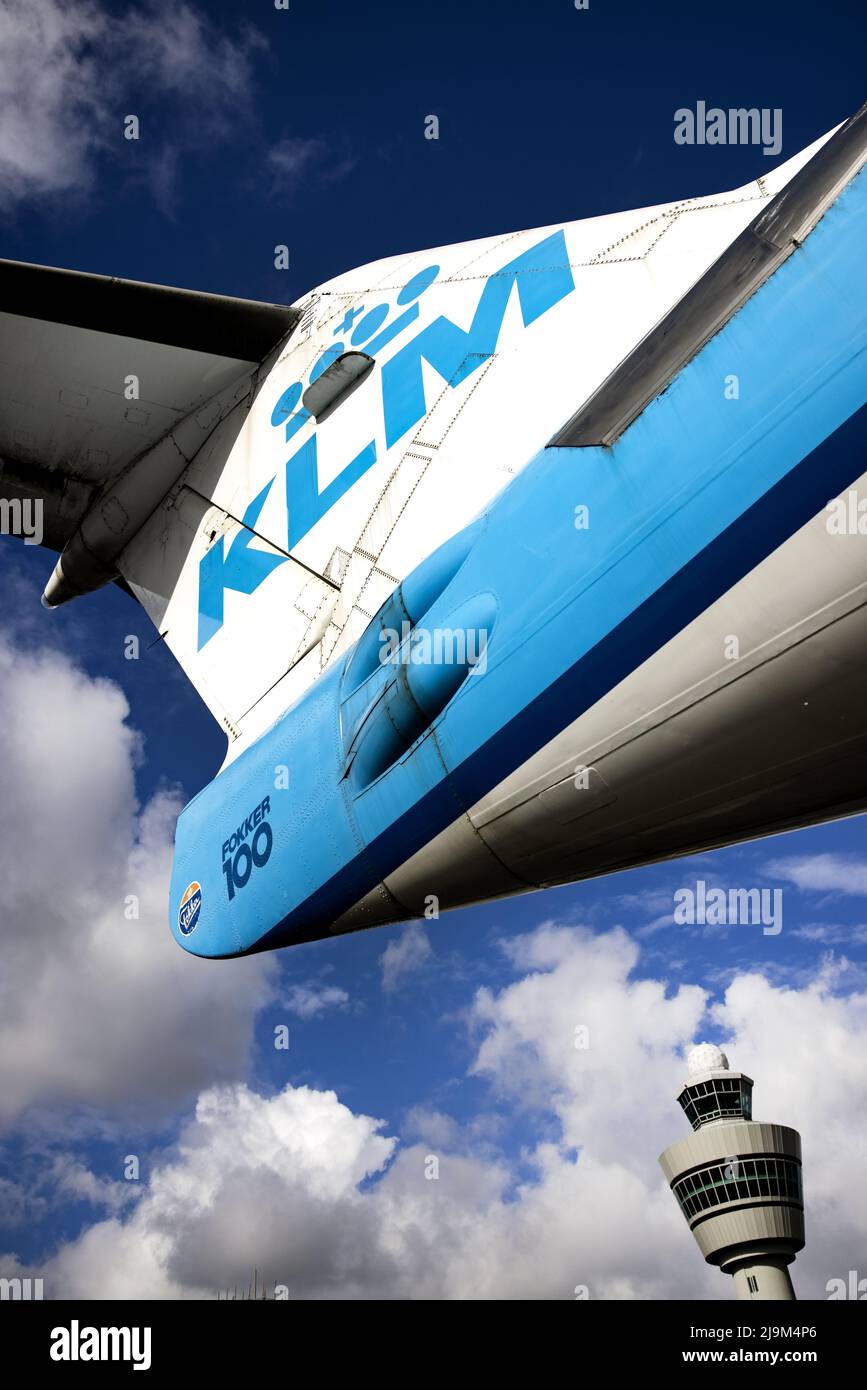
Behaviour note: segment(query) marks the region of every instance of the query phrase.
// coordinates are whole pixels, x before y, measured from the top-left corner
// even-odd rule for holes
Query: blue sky
[[[578,1283],[599,1297],[726,1296],[720,1277],[702,1267],[654,1164],[660,1147],[684,1133],[674,1095],[689,1042],[717,1038],[756,1080],[756,1114],[798,1125],[808,1145],[807,1191],[824,1222],[797,1265],[813,1294],[866,1258],[867,1204],[844,1210],[864,1163],[864,1132],[848,1122],[866,1100],[867,876],[863,818],[454,914],[423,926],[385,928],[245,962],[206,963],[180,956],[163,920],[173,815],[219,768],[225,740],[139,608],[113,587],[50,615],[37,602],[53,557],[11,541],[0,549],[0,714],[4,787],[0,855],[10,906],[3,931],[0,1269],[42,1272],[57,1294],[192,1297],[244,1278],[253,1262],[300,1297],[572,1297]],[[0,254],[6,257],[287,303],[336,272],[388,254],[737,187],[771,165],[756,148],[675,146],[672,112],[696,102],[781,108],[784,160],[857,108],[867,20],[848,3],[736,3],[684,13],[681,7],[593,0],[587,13],[562,0],[520,4],[329,4],[177,6],[172,53],[160,53],[168,9],[39,1],[43,38],[35,45],[17,2],[0,21],[7,102],[15,60],[21,123],[0,118]],[[783,928],[674,926],[674,891],[697,882],[783,889]],[[149,881],[139,921],[123,919],[124,863]],[[147,138],[136,146],[117,138],[117,113],[138,112]],[[274,270],[273,246],[290,246],[290,270]],[[427,113],[440,116],[440,141],[422,138]],[[586,1024],[592,1039],[586,1060],[571,1039]],[[140,636],[141,659],[124,659],[127,635]],[[290,1027],[289,1051],[274,1048],[274,1028]],[[123,1181],[126,1156],[140,1159],[139,1179]],[[431,1155],[442,1164],[437,1182],[423,1175]]]

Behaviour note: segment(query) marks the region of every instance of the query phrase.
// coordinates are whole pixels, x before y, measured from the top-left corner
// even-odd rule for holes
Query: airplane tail
[[[405,575],[485,508],[556,430],[566,442],[618,430],[677,365],[670,352],[636,357],[634,349],[669,315],[678,322],[668,341],[695,352],[701,339],[683,329],[687,315],[708,332],[781,256],[764,243],[782,233],[780,216],[747,233],[757,214],[768,213],[829,136],[777,169],[733,192],[390,258],[338,277],[293,306],[269,305],[13,263],[0,263],[0,443],[4,492],[12,506],[39,501],[43,543],[61,552],[44,594],[51,607],[114,580],[136,597],[228,735],[233,758],[349,648]],[[861,127],[859,115],[828,142],[840,179]]]
[[[858,355],[862,350],[861,268],[854,250],[863,221],[867,108],[777,169],[732,192],[394,257],[336,277],[294,306],[264,305],[0,262],[0,446],[7,514],[33,498],[43,507],[42,542],[62,551],[44,596],[51,607],[114,579],[137,598],[230,738],[226,768],[180,817],[170,916],[178,942],[199,955],[232,955],[411,915],[431,891],[446,907],[741,837],[781,823],[769,783],[737,797],[708,782],[705,809],[677,833],[676,797],[649,813],[628,762],[635,755],[634,710],[619,694],[675,643],[674,689],[661,679],[658,709],[691,709],[709,680],[723,700],[713,640],[682,643],[693,622],[715,623],[726,594],[739,593],[753,569],[808,567],[831,609],[859,587],[850,551],[828,554],[814,527],[825,496],[860,476]],[[818,734],[804,755],[814,773],[812,798],[785,793],[804,821],[858,803],[849,772],[834,775]],[[590,768],[580,832],[566,815],[564,766],[592,732],[602,752]],[[465,655],[444,670],[410,655],[417,637],[444,631]],[[769,619],[768,644],[815,621],[810,591]],[[465,659],[481,632],[485,662]],[[382,661],[386,637],[398,659]]]

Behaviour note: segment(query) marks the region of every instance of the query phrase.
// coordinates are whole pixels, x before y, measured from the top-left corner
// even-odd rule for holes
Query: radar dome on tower
[[[729,1070],[729,1063],[726,1055],[716,1044],[702,1043],[692,1048],[687,1055],[687,1071],[690,1076],[712,1070]]]

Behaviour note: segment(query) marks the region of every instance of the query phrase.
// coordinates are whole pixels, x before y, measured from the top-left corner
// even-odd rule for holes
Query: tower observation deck
[[[705,1259],[733,1276],[738,1299],[789,1300],[796,1298],[788,1267],[804,1244],[804,1216],[800,1135],[790,1127],[752,1120],[752,1079],[743,1073],[731,1071],[725,1054],[712,1044],[701,1044],[688,1054],[688,1076],[677,1098],[694,1132],[666,1149],[658,1160]]]

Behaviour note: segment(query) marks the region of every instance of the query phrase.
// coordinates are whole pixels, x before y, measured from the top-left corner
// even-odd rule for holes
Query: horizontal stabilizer
[[[282,306],[9,261],[0,261],[0,490],[6,499],[39,497],[43,503],[43,544],[60,551],[74,533],[95,498],[193,409],[260,362],[297,322],[297,310]]]

